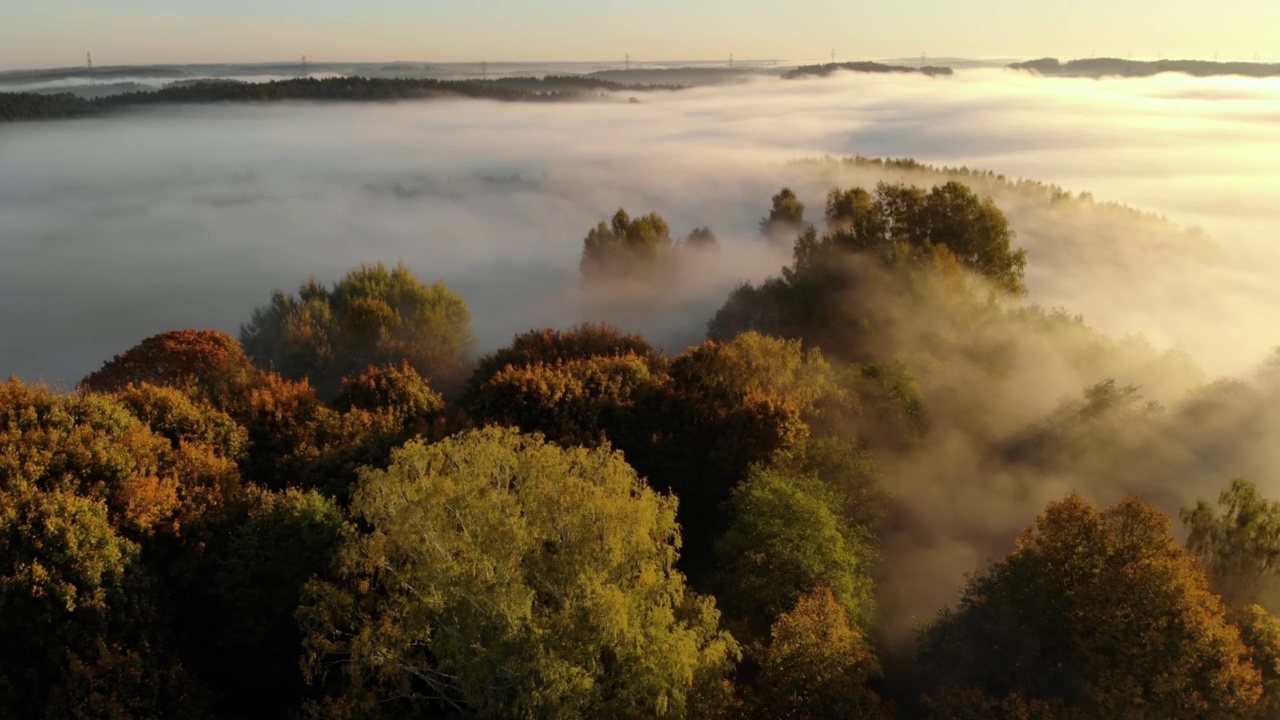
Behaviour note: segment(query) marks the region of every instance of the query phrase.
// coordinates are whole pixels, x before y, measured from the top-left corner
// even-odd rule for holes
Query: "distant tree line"
[[[59,119],[88,116],[100,112],[92,102],[69,93],[48,94],[25,92],[21,93],[0,93],[0,122],[28,120]]]
[[[785,79],[795,79],[805,77],[823,77],[839,71],[845,71],[863,73],[917,73],[929,76],[949,76],[953,74],[952,68],[939,66],[922,66],[916,67],[886,64],[867,61],[832,63],[814,65],[800,66],[789,71],[782,76]]]
[[[543,78],[516,78],[485,80],[450,80],[399,78],[338,77],[334,78],[299,78],[257,83],[222,80],[213,80],[170,85],[154,91],[124,93],[92,99],[83,99],[70,94],[0,93],[0,121],[54,119],[98,115],[129,107],[168,104],[272,102],[296,100],[319,101],[383,101],[455,96],[506,101],[551,101],[576,99],[599,93],[622,90],[673,90],[675,86],[632,86],[608,80],[573,76],[550,76]]]
[[[1196,77],[1233,76],[1256,77],[1280,77],[1280,63],[1236,62],[1226,62],[1195,60],[1172,60],[1138,61],[1115,58],[1098,58],[1078,59],[1062,62],[1055,58],[1042,58],[1009,65],[1012,69],[1025,70],[1045,76],[1082,77],[1098,78],[1111,76],[1118,77],[1147,77],[1162,73],[1180,73]]]

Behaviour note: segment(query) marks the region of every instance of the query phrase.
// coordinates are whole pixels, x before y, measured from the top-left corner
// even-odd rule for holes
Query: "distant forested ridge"
[[[811,76],[827,76],[838,71],[849,71],[863,73],[919,73],[928,76],[949,76],[954,73],[951,67],[931,66],[912,67],[871,62],[846,62],[815,65],[801,66],[789,71],[782,76],[785,80]]]
[[[683,86],[698,86],[724,84],[746,81],[753,77],[776,77],[776,70],[772,68],[746,66],[748,67],[698,67],[614,69],[602,70],[589,73],[584,77],[639,84],[657,84],[662,85],[675,84]]]
[[[95,99],[83,99],[70,94],[0,93],[0,121],[54,119],[99,115],[130,107],[163,104],[192,104],[225,102],[334,101],[381,101],[453,96],[506,101],[551,101],[576,99],[614,91],[674,90],[675,86],[634,86],[603,79],[572,76],[548,76],[540,79],[531,77],[488,80],[439,80],[435,79],[342,77],[318,79],[302,78],[256,83],[227,80],[216,80],[176,83],[154,91],[124,93]]]
[[[1010,64],[1009,68],[1029,71],[1043,76],[1084,77],[1097,78],[1113,76],[1124,77],[1147,77],[1162,73],[1180,73],[1197,77],[1229,76],[1262,77],[1280,77],[1280,63],[1236,62],[1225,62],[1194,60],[1173,60],[1141,61],[1113,58],[1095,58],[1071,60],[1064,63],[1055,58],[1043,58],[1025,62]]]
[[[877,158],[861,156],[828,157],[794,160],[796,165],[810,167],[825,174],[866,168],[899,172],[901,180],[916,183],[943,183],[949,180],[957,180],[971,187],[980,194],[988,194],[1001,190],[1011,191],[1028,201],[1045,202],[1065,208],[1099,210],[1109,217],[1160,225],[1165,236],[1178,236],[1189,245],[1207,247],[1211,241],[1200,227],[1178,227],[1164,215],[1117,202],[1098,199],[1088,190],[1075,193],[1059,185],[1027,178],[1016,178],[991,170],[962,166],[958,167],[923,163],[911,158]]]

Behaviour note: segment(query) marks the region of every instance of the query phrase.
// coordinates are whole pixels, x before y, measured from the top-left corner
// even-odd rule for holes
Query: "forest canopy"
[[[1253,378],[1209,379],[1183,354],[1096,332],[1078,316],[1025,304],[1027,258],[1002,210],[956,174],[940,183],[829,187],[821,220],[809,222],[801,195],[786,187],[760,203],[759,244],[790,244],[793,261],[776,277],[737,289],[708,323],[708,338],[668,350],[604,322],[528,330],[478,359],[467,301],[442,283],[423,280],[404,265],[362,264],[330,284],[314,278],[256,308],[237,338],[209,329],[163,331],[119,352],[67,394],[14,379],[0,386],[0,717],[357,718],[1118,718],[1275,718],[1280,703],[1280,505],[1265,485],[1280,406],[1274,357]],[[636,279],[640,299],[668,292],[662,276],[718,242],[705,226],[677,240],[659,213],[633,217],[622,209],[585,236],[580,267],[586,286]],[[971,564],[978,569],[959,589],[948,578]],[[1057,203],[1093,202],[1036,187]]]

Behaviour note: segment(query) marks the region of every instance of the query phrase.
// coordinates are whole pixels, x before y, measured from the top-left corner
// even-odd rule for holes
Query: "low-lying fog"
[[[1106,214],[1067,225],[1040,205],[998,195],[1030,255],[1031,300],[1083,313],[1093,325],[1114,333],[1143,332],[1157,345],[1181,344],[1213,374],[1244,371],[1280,341],[1280,250],[1273,241],[1280,211],[1280,81],[1163,76],[1145,80],[1049,80],[1003,70],[971,70],[946,78],[856,75],[809,81],[762,80],[751,84],[667,93],[632,93],[601,101],[538,105],[446,99],[392,104],[205,106],[144,110],[106,119],[0,125],[0,374],[72,384],[114,354],[156,332],[193,326],[235,331],[275,288],[294,289],[310,275],[329,282],[360,261],[404,261],[424,279],[441,279],[467,296],[484,352],[528,328],[610,318],[672,347],[700,339],[706,320],[736,283],[776,273],[789,253],[766,247],[756,229],[773,193],[786,183],[799,189],[816,221],[829,180],[788,160],[829,154],[910,157],[926,162],[986,168],[1133,205],[1206,230],[1216,248],[1106,226]],[[678,282],[667,306],[644,309],[593,306],[578,290],[577,265],[585,231],[621,206],[634,214],[657,210],[679,235],[709,224],[724,248],[715,267],[700,267]],[[870,183],[899,176],[862,170],[837,181]]]

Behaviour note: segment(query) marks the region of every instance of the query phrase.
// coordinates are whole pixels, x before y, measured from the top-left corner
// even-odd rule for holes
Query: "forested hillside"
[[[18,93],[0,93],[0,121],[35,120],[99,115],[131,107],[165,104],[272,102],[289,101],[379,101],[417,99],[432,97],[463,97],[513,101],[542,101],[570,99],[621,90],[671,90],[670,86],[632,86],[604,79],[572,76],[548,76],[543,78],[505,78],[493,80],[444,80],[413,78],[367,78],[363,77],[301,78],[256,83],[222,80],[174,83],[158,90],[122,93],[87,99],[70,94]]]
[[[737,287],[708,321],[706,340],[673,353],[606,323],[531,329],[478,359],[467,300],[442,283],[375,262],[265,298],[234,337],[214,330],[172,329],[122,349],[69,393],[13,379],[0,386],[0,716],[16,718],[878,718],[1057,719],[1280,718],[1280,505],[1251,483],[1274,468],[1271,438],[1280,427],[1280,356],[1260,359],[1255,377],[1210,379],[1183,353],[1096,332],[1083,317],[1026,303],[1029,258],[996,197],[1018,183],[992,174],[898,162],[902,182],[828,186],[823,208],[808,208],[790,187],[759,201],[760,242],[791,247],[791,260],[775,277]],[[582,229],[580,276],[587,291],[625,283],[657,302],[676,267],[727,250],[708,226],[677,234],[657,210],[633,207]],[[1061,206],[1063,215],[1134,212],[1030,183],[1021,196]],[[812,161],[842,174],[882,161]],[[983,568],[960,583],[954,575],[975,559]]]
[[[819,77],[826,76],[838,71],[844,71],[864,73],[918,73],[928,76],[947,76],[952,75],[954,71],[948,67],[936,66],[926,66],[912,67],[864,61],[858,62],[829,63],[818,65],[806,65],[790,70],[783,75],[783,79],[795,79],[805,77]]]

